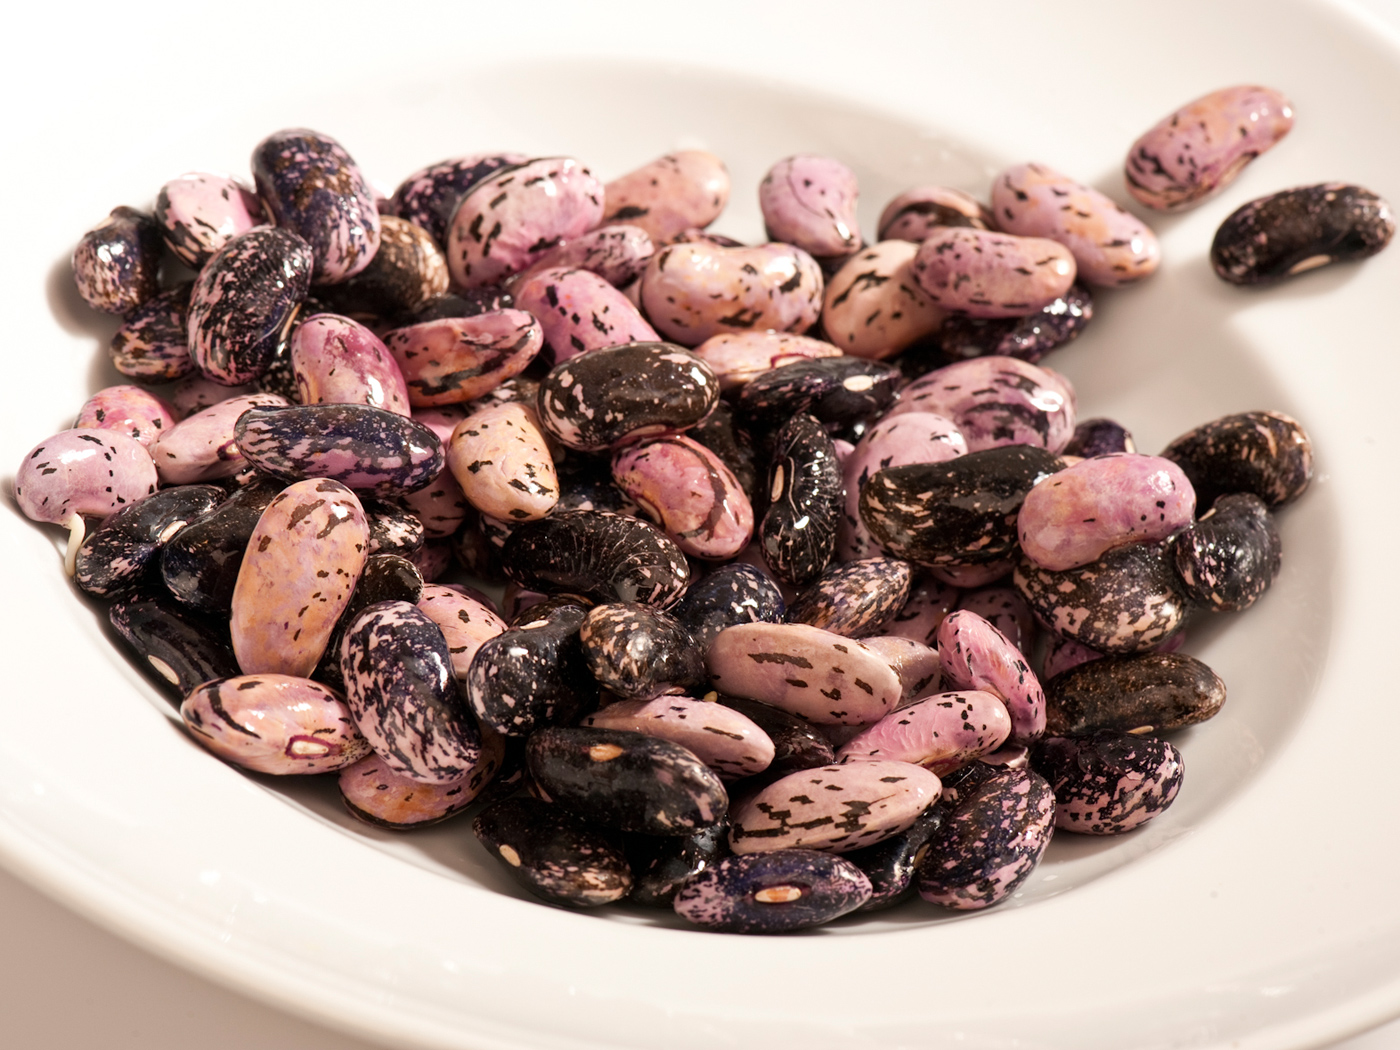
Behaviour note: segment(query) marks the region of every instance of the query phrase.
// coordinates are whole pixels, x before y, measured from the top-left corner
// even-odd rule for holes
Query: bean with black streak
[[[580,639],[589,668],[601,685],[624,698],[648,699],[672,687],[687,688],[704,680],[703,655],[686,629],[669,614],[644,605],[608,603],[597,606],[589,611],[580,628]]]
[[[465,696],[481,725],[507,737],[525,737],[542,726],[572,721],[597,703],[599,685],[588,669],[578,631],[587,610],[577,602],[564,602],[552,609],[527,610],[526,621],[481,642],[463,678]]]
[[[785,604],[778,586],[758,568],[740,563],[731,563],[716,568],[690,586],[681,600],[671,610],[673,616],[691,633],[702,657],[721,630],[737,624],[756,622],[782,622]]]
[[[129,207],[122,206],[112,210],[108,217],[83,235],[74,251],[71,262],[74,279],[80,295],[93,308],[110,314],[124,314],[148,300],[159,292],[158,271],[162,246],[160,227],[148,216]]]
[[[585,822],[562,807],[531,798],[510,798],[491,804],[474,819],[473,830],[479,841],[501,861],[514,880],[530,892],[551,903],[572,907],[592,907],[623,898],[632,886],[632,874],[616,837]]]
[[[1172,540],[1174,564],[1188,595],[1194,600],[1216,611],[1236,612],[1249,607],[1269,588],[1281,568],[1281,541],[1272,515],[1261,499],[1249,492],[1221,496],[1206,514]]]
[[[776,434],[768,481],[769,507],[760,524],[759,535],[764,561],[778,578],[798,586],[819,576],[834,559],[845,489],[834,446],[823,425],[812,415],[800,414],[790,419]]]
[[[1174,801],[1183,780],[1182,757],[1170,742],[1151,738],[1105,732],[1081,739],[1051,738],[1039,742],[1030,756],[1034,769],[1048,780],[1056,797],[1055,822],[1057,829],[1083,834],[1110,835],[1128,832],[1163,812]]]
[[[809,624],[847,637],[858,638],[881,633],[907,601],[912,580],[912,570],[907,562],[892,558],[876,557],[830,566],[804,590],[788,608],[786,618],[790,622]]]
[[[1296,499],[1307,487],[1313,474],[1312,443],[1300,423],[1278,411],[1252,411],[1225,416],[1200,426],[1174,439],[1160,455],[1178,464],[1196,489],[1199,506],[1211,506],[1220,495],[1238,492],[1251,492],[1272,508]]]
[[[156,492],[124,507],[106,519],[100,528],[87,537],[77,554],[74,579],[81,590],[98,597],[110,597],[137,585],[159,558],[163,545],[190,522],[212,510],[224,497],[224,492],[215,485],[177,487]]]
[[[162,687],[177,705],[196,687],[204,682],[238,675],[240,669],[222,625],[207,621],[167,600],[139,593],[113,602],[108,611],[109,620],[122,638],[162,679]]]
[[[1226,701],[1226,685],[1209,667],[1196,658],[1178,653],[1146,653],[1129,656],[1109,656],[1077,665],[1046,681],[1047,733],[1052,736],[1087,736],[1104,729],[1132,733],[1165,732],[1212,718]]]

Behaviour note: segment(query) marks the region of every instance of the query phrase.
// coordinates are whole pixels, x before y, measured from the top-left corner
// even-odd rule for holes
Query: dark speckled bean
[[[901,902],[913,892],[918,863],[922,858],[928,841],[941,827],[952,805],[941,799],[924,811],[911,827],[879,843],[843,854],[843,858],[858,867],[871,880],[872,896],[859,910],[863,912],[882,910]]]
[[[788,609],[786,618],[790,622],[809,624],[852,639],[882,633],[907,600],[912,580],[912,570],[907,562],[892,558],[876,557],[830,566],[800,594]]]
[[[624,698],[648,699],[672,687],[686,688],[700,684],[704,677],[703,655],[687,631],[668,613],[641,604],[602,604],[589,611],[580,628],[580,639],[590,670],[601,685]]]
[[[65,524],[74,513],[105,519],[121,508],[155,491],[157,478],[151,455],[142,443],[115,430],[79,428],[61,431],[32,448],[21,463],[14,479],[14,494],[21,511],[33,521]]]
[[[408,221],[392,216],[382,216],[379,247],[369,265],[363,270],[342,282],[317,288],[317,298],[334,312],[367,319],[392,319],[413,311],[448,291],[449,279],[445,257],[428,232]]]
[[[728,797],[719,778],[691,752],[680,745],[639,733],[607,729],[550,727],[535,732],[526,743],[526,758],[531,775],[551,799],[602,826],[653,835],[687,835],[723,820],[728,808]]]
[[[183,175],[164,184],[157,196],[154,217],[161,227],[165,244],[176,257],[192,268],[198,269],[231,238],[246,232],[265,221],[263,207],[256,194],[241,182],[226,175],[196,172]]]
[[[446,250],[450,274],[458,285],[470,289],[495,284],[535,262],[544,252],[582,235],[600,224],[604,213],[603,186],[585,165],[569,157],[548,157],[529,161],[517,167],[502,169],[479,182],[463,195],[448,227]]]
[[[670,908],[678,892],[691,879],[729,855],[726,821],[686,837],[630,835],[625,836],[625,851],[634,876],[634,884],[628,898],[629,902],[648,907]]]
[[[1220,495],[1237,492],[1251,492],[1271,507],[1295,500],[1307,487],[1314,471],[1311,441],[1299,422],[1281,413],[1253,411],[1225,416],[1200,426],[1175,439],[1161,454],[1179,465],[1196,490],[1199,506],[1211,506]]]
[[[250,382],[265,373],[275,359],[284,354],[293,321],[309,291],[314,257],[310,245],[293,231],[278,228],[258,227],[227,242],[202,268],[191,293],[188,316],[189,352],[197,367],[207,377],[229,386]]]
[[[437,296],[396,320],[400,327],[437,320],[476,316],[484,313],[513,308],[513,297],[501,288],[493,287],[471,290],[461,289]]]
[[[1063,450],[1063,454],[1088,458],[1118,452],[1135,453],[1137,448],[1130,432],[1115,421],[1103,418],[1094,418],[1077,423],[1072,437]]]
[[[976,910],[992,906],[1006,898],[1029,877],[1046,849],[1053,832],[1055,797],[1044,777],[1030,770],[1005,768],[994,772],[963,795],[942,827],[929,839],[929,848],[919,866],[918,891],[925,900],[956,910]]]
[[[1016,550],[1016,520],[1022,501],[1035,484],[1062,467],[1062,460],[1046,450],[1029,445],[1010,445],[971,453],[945,462],[885,468],[872,475],[860,494],[861,518],[877,541],[894,555],[925,565],[976,564],[999,560]]]
[[[272,133],[254,148],[250,165],[260,197],[278,227],[296,232],[310,244],[314,259],[314,282],[331,285],[367,268],[379,246],[380,223],[373,192],[351,156],[334,138],[307,129],[296,128]]]
[[[776,779],[789,773],[835,763],[835,755],[831,744],[819,730],[801,718],[769,704],[736,696],[714,694],[718,702],[742,714],[760,728],[774,744],[774,757],[762,775]]]
[[[239,674],[239,667],[225,635],[221,636],[219,628],[169,601],[139,594],[116,600],[108,610],[109,620],[120,636],[160,678],[161,686],[177,705],[199,684],[218,678],[226,678]]]
[[[249,540],[262,513],[285,486],[275,479],[260,479],[238,490],[204,516],[188,524],[163,545],[160,556],[162,581],[172,595],[183,604],[213,616],[227,616],[237,576]]]
[[[1076,282],[1067,292],[1036,312],[1018,318],[982,319],[959,316],[948,318],[938,332],[938,343],[943,356],[954,361],[985,356],[1008,356],[1035,363],[1050,351],[1073,340],[1093,320],[1094,302],[1089,290]]]
[[[609,903],[624,897],[632,886],[632,874],[616,837],[592,826],[561,807],[532,798],[511,798],[492,804],[476,817],[472,828],[479,841],[500,860],[514,879],[525,889],[548,902],[571,907],[590,907]]]
[[[815,417],[799,413],[778,430],[768,478],[769,507],[760,524],[759,537],[765,563],[779,579],[799,586],[819,576],[834,558],[845,488],[834,447],[824,427]]]
[[[849,356],[792,362],[758,376],[744,386],[736,399],[736,412],[751,429],[776,429],[799,412],[809,414],[821,422],[833,435],[842,436],[855,433],[852,427],[872,421],[886,412],[894,402],[899,376],[898,369],[886,364]]]
[[[1279,192],[1248,203],[1229,215],[1217,231],[1209,255],[1217,276],[1237,286],[1270,283],[1336,262],[1354,261],[1374,255],[1387,246],[1395,234],[1396,220],[1390,205],[1371,191],[1343,183],[1326,183]]]
[[[486,395],[525,369],[537,356],[543,344],[543,331],[534,316],[523,310],[500,309],[418,322],[386,333],[384,339],[406,382],[410,404],[416,408],[467,402]]]
[[[753,508],[735,476],[714,452],[683,434],[646,440],[615,453],[612,464],[614,483],[671,537],[684,552],[697,558],[724,559],[735,556],[749,544],[754,530]]]
[[[1236,612],[1249,607],[1268,589],[1281,568],[1281,542],[1273,517],[1261,499],[1249,492],[1221,496],[1201,519],[1172,539],[1174,564],[1189,596],[1196,601],[1218,611]]]
[[[806,848],[842,853],[874,844],[909,828],[920,814],[937,800],[942,787],[937,776],[922,767],[902,761],[872,759],[841,765],[832,765],[796,772],[777,780],[731,812],[730,847],[737,855],[776,849]]]
[[[337,622],[317,668],[311,677],[339,689],[345,688],[340,666],[340,647],[346,627],[367,607],[380,601],[403,601],[416,604],[420,599],[425,585],[423,576],[414,563],[405,556],[377,553],[366,558],[363,570],[346,607]]]
[[[74,424],[74,429],[114,430],[138,441],[149,449],[159,436],[175,425],[174,409],[167,402],[142,388],[132,385],[117,385],[99,390],[85,402]]]
[[[688,881],[676,896],[674,906],[677,914],[698,926],[725,933],[785,933],[826,923],[857,909],[871,897],[871,881],[858,867],[839,857],[804,849],[786,849],[727,858]]]
[[[851,169],[836,159],[818,155],[802,154],[784,158],[769,169],[759,186],[759,201],[769,239],[797,246],[819,259],[840,258],[861,248],[861,236],[856,215],[858,192],[857,178]]]
[[[112,210],[108,217],[83,235],[73,253],[72,268],[78,291],[90,306],[105,313],[123,314],[147,301],[159,291],[158,270],[162,246],[160,228],[149,216],[123,205]]]
[[[541,608],[529,610],[525,622],[485,640],[480,645],[464,677],[464,693],[480,724],[504,736],[524,737],[543,725],[572,721],[597,703],[598,684],[589,671],[577,632],[587,612],[583,606],[569,601],[548,610]]]
[[[278,775],[313,774],[336,771],[361,760],[370,748],[357,729],[343,700],[333,690],[307,679],[278,674],[261,674],[231,677],[208,682],[193,690],[181,706],[181,715],[195,739],[214,754],[238,766],[258,772]]]
[[[742,623],[759,622],[781,622],[785,607],[779,587],[758,568],[740,563],[732,563],[718,567],[690,586],[681,600],[671,611],[678,621],[691,633],[702,656],[719,632],[727,627]]]
[[[805,624],[740,624],[724,630],[708,649],[707,665],[713,685],[727,693],[763,701],[819,725],[868,725],[896,708],[903,692],[898,676],[881,657],[858,642]]]
[[[1174,568],[1170,543],[1133,543],[1109,550],[1097,560],[1080,567],[1062,571],[1044,570],[1023,557],[1017,564],[1012,581],[1041,623],[1060,635],[1101,651],[1122,653],[1143,652],[1159,645],[1181,629],[1189,602]]]
[[[446,642],[438,626],[414,605],[398,600],[369,605],[347,626],[339,654],[349,707],[361,732],[393,772],[431,784],[458,780],[478,763],[482,749],[480,734],[458,697]]]
[[[99,597],[108,597],[135,586],[158,559],[163,545],[188,523],[212,510],[224,497],[223,490],[215,486],[184,486],[156,492],[124,507],[106,519],[100,528],[88,536],[77,553],[74,581],[84,591]]]
[[[131,311],[112,339],[108,349],[113,365],[122,375],[153,382],[178,379],[194,371],[196,366],[189,349],[188,332],[188,306],[193,283],[188,282],[155,295]]]
[[[501,556],[506,572],[514,581],[537,590],[577,593],[601,601],[639,602],[664,607],[676,602],[690,581],[690,569],[683,553],[665,534],[648,524],[631,517],[599,511],[567,511],[517,527],[505,542]]]
[[[1106,657],[1075,666],[1047,681],[1047,732],[1053,736],[1086,736],[1101,730],[1136,733],[1169,731],[1214,717],[1226,700],[1226,687],[1219,677],[1203,662],[1180,653],[1147,653],[1132,656]]]
[[[1101,835],[1121,834],[1136,828],[1165,810],[1178,794],[1184,773],[1180,754],[1170,742],[1143,737],[1105,733],[1082,739],[1049,738],[1040,742],[1032,752],[1032,768],[1047,779],[1056,797],[1055,822],[1057,829],[1084,834]]]
[[[430,485],[446,466],[441,442],[429,428],[397,413],[358,404],[321,404],[273,408],[254,408],[243,414],[235,425],[234,436],[240,452],[262,471],[290,480],[309,478],[331,478],[354,490],[384,496],[400,495]]]
[[[439,246],[445,246],[449,222],[462,196],[487,177],[504,168],[525,163],[529,158],[524,154],[506,152],[497,154],[483,153],[454,158],[430,165],[408,176],[397,188],[392,199],[393,214],[427,230]]]
[[[683,348],[662,342],[642,342],[596,350],[557,364],[540,384],[538,398],[540,421],[547,432],[569,448],[593,452],[618,448],[643,438],[682,432],[703,420],[713,409],[719,398],[719,381],[710,367]]]
[[[958,190],[935,186],[922,186],[905,191],[890,201],[883,210],[877,224],[879,240],[901,239],[920,245],[936,227],[968,226],[988,230],[996,229],[990,210],[970,195]]]

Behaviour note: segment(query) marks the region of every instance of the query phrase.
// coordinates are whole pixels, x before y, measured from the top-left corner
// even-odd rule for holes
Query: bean
[[[861,237],[856,217],[858,190],[856,175],[846,165],[831,157],[803,154],[780,159],[766,174],[759,184],[759,201],[769,239],[793,245],[820,259],[841,258],[861,248]]]
[[[718,216],[727,203],[730,190],[730,178],[724,163],[714,154],[701,150],[682,150],[664,156],[610,182],[605,187],[606,205],[604,221],[610,223],[629,223],[640,227],[659,243],[668,242],[687,229],[706,226]]]
[[[301,404],[336,403],[364,404],[406,416],[410,415],[408,392],[402,372],[384,344],[372,331],[355,321],[335,314],[317,314],[307,318],[297,326],[290,341],[289,354]]]
[[[1077,423],[1072,437],[1063,450],[1063,454],[1087,458],[1121,452],[1135,453],[1137,449],[1131,433],[1118,423],[1110,419],[1094,418]]]
[[[463,693],[481,725],[503,736],[524,738],[541,726],[571,722],[598,703],[598,684],[590,674],[578,633],[587,611],[576,601],[562,601],[547,609],[543,604],[527,611],[525,621],[482,641],[466,671]]]
[[[796,361],[756,377],[744,385],[735,399],[737,413],[751,431],[776,430],[798,414],[808,414],[820,421],[833,435],[858,437],[895,402],[899,373],[892,365],[850,357],[834,357],[827,359]]]
[[[686,435],[645,440],[615,453],[612,462],[613,483],[650,518],[658,523],[685,553],[701,559],[724,559],[735,556],[747,546],[754,533],[754,516],[750,502],[731,470],[711,451]]]
[[[538,271],[515,286],[514,294],[518,307],[531,313],[541,324],[544,342],[542,359],[551,366],[586,351],[636,342],[655,342],[660,338],[629,299],[600,276],[583,269],[557,267]]]
[[[481,758],[471,771],[456,780],[441,784],[428,784],[395,773],[381,756],[372,754],[339,771],[338,782],[342,799],[351,814],[371,825],[398,830],[421,828],[445,821],[468,807],[491,782],[501,765],[504,747],[499,737],[484,741]]]
[[[1055,794],[1055,827],[1080,834],[1107,835],[1126,833],[1163,812],[1176,797],[1183,779],[1182,757],[1171,743],[1150,738],[1105,733],[1082,739],[1049,738],[1038,743],[1031,758],[1036,771],[1046,778]]]
[[[140,442],[116,430],[78,428],[62,431],[34,447],[21,462],[14,481],[14,495],[22,512],[33,521],[67,524],[75,514],[106,519],[122,507],[156,491],[157,477],[151,454]]]
[[[160,226],[165,245],[179,260],[197,271],[231,239],[265,222],[264,209],[255,192],[237,179],[212,173],[193,172],[164,183],[157,195],[154,218]]]
[[[503,169],[523,164],[529,159],[525,154],[507,153],[483,153],[454,158],[431,165],[411,174],[397,187],[391,201],[392,213],[426,230],[440,247],[446,247],[448,226],[461,197],[484,179]]]
[[[969,228],[942,227],[934,230],[919,248],[912,268],[922,290],[943,309],[976,317],[1018,317],[1036,312],[1068,291],[1076,276],[1075,257],[1062,244],[1040,237],[1018,237]]]
[[[879,241],[898,239],[920,244],[938,227],[970,227],[993,231],[996,227],[992,214],[983,204],[962,191],[938,186],[922,186],[905,191],[890,201],[882,211],[877,224]]]
[[[444,585],[428,584],[423,587],[417,607],[439,626],[446,641],[454,675],[459,683],[465,685],[472,661],[476,653],[486,641],[503,633],[507,628],[505,621],[493,610],[474,597]]]
[[[604,603],[589,610],[579,629],[579,637],[590,671],[602,686],[625,699],[648,699],[664,692],[699,685],[704,677],[703,659],[688,631],[667,613],[637,603]]]
[[[393,319],[415,310],[448,292],[449,278],[446,259],[428,231],[408,221],[389,215],[381,215],[379,246],[368,266],[352,276],[335,284],[317,287],[318,299],[336,312],[366,319]]]
[[[896,635],[877,635],[862,637],[861,643],[882,658],[898,676],[901,686],[900,706],[906,706],[912,701],[938,689],[941,678],[941,659],[937,650],[914,639]]]
[[[559,485],[552,457],[534,411],[523,404],[509,402],[476,410],[456,426],[447,447],[447,466],[469,503],[483,514],[509,521],[537,520],[550,512],[559,500]]]
[[[1158,210],[1171,211],[1192,207],[1228,186],[1251,160],[1275,146],[1293,127],[1293,110],[1287,99],[1276,90],[1249,85],[1221,89],[1202,96],[1166,117],[1137,140],[1128,151],[1124,174],[1128,192],[1141,203]]]
[[[723,779],[736,779],[762,772],[772,763],[775,752],[773,741],[751,720],[739,712],[721,704],[678,696],[665,695],[642,699],[627,699],[609,704],[583,720],[584,726],[630,731],[670,741],[687,749]]]
[[[1252,493],[1271,507],[1291,502],[1307,488],[1313,473],[1312,443],[1300,423],[1281,412],[1246,412],[1225,416],[1196,428],[1173,440],[1161,455],[1177,464],[1189,479],[1202,506],[1211,506],[1221,494],[1240,492]]]
[[[1046,726],[1050,736],[1089,736],[1103,729],[1128,733],[1165,732],[1210,719],[1220,710],[1226,699],[1226,686],[1206,664],[1192,657],[1176,653],[1145,653],[1136,655],[1109,656],[1075,666],[1048,681]]]
[[[702,655],[722,630],[740,623],[761,622],[781,622],[786,607],[777,584],[757,568],[740,563],[731,563],[716,568],[689,586],[683,597],[671,610],[673,616],[689,631]]]
[[[907,601],[913,574],[908,563],[897,559],[882,557],[874,557],[830,566],[805,589],[787,609],[788,622],[809,624],[847,637],[858,638],[881,633]]]
[[[480,842],[502,861],[512,878],[530,892],[551,903],[572,907],[593,907],[623,898],[632,887],[632,875],[625,857],[614,836],[588,824],[561,807],[530,798],[508,798],[495,803],[483,810],[473,821],[473,831]]]
[[[898,709],[867,728],[837,750],[837,759],[842,762],[864,762],[872,760],[892,760],[914,764],[942,776],[998,749],[1009,737],[1012,725],[1006,706],[998,696],[984,690],[936,692]]]
[[[885,240],[860,251],[850,257],[826,284],[821,320],[828,337],[846,353],[857,357],[884,360],[940,330],[947,314],[921,288],[914,274],[913,265],[919,246],[904,240]]]
[[[693,353],[711,367],[718,377],[721,391],[733,391],[766,372],[800,360],[841,356],[842,351],[828,342],[806,336],[769,331],[752,332],[724,332],[713,336],[694,348]]]
[[[519,289],[536,274],[548,269],[558,268],[583,270],[593,273],[617,289],[625,288],[637,281],[656,249],[653,239],[640,226],[628,224],[604,225],[580,237],[556,246],[543,254],[532,264],[508,280],[512,289]]]
[[[82,236],[72,256],[72,270],[77,289],[85,301],[96,310],[113,314],[124,314],[148,301],[159,292],[158,271],[162,244],[159,227],[149,216],[125,206],[113,209],[109,216]]]
[[[976,613],[994,627],[1020,652],[1027,653],[1032,651],[1035,634],[1034,618],[1029,606],[1014,588],[1008,585],[998,585],[978,588],[964,591],[957,601],[958,609]]]
[[[409,402],[414,408],[464,403],[483,396],[524,370],[543,347],[543,333],[538,321],[525,310],[500,309],[463,316],[426,320],[387,332],[383,340],[400,368],[408,389]]]
[[[985,356],[1009,356],[1033,363],[1037,362],[1048,352],[1075,339],[1094,317],[1094,303],[1091,293],[1077,282],[1067,292],[1039,310],[1021,317],[994,319],[955,316],[947,318],[937,333],[940,356],[954,361]]]
[[[188,306],[193,283],[187,282],[154,295],[132,310],[112,338],[109,351],[113,366],[124,376],[154,382],[177,379],[195,371],[196,366],[189,349],[188,330]]]
[[[800,414],[789,420],[777,433],[769,472],[768,489],[770,504],[760,524],[759,533],[764,562],[778,578],[795,585],[802,585],[818,577],[834,558],[844,492],[839,466],[831,440],[815,416]]]
[[[1038,679],[1025,657],[1003,634],[977,614],[966,610],[958,610],[946,617],[936,632],[943,682],[956,689],[989,691],[1003,701],[1011,721],[1010,743],[1027,746],[1044,734],[1046,725],[1046,697]]]
[[[149,448],[161,434],[175,424],[174,409],[162,399],[140,387],[129,385],[119,385],[100,389],[84,403],[74,424],[75,429],[114,430],[134,439]]]
[[[670,908],[679,892],[691,879],[730,855],[727,840],[728,827],[726,821],[684,837],[629,835],[625,838],[626,855],[634,877],[634,884],[627,898],[632,903],[644,906]]]
[[[805,849],[785,849],[726,858],[689,881],[675,896],[675,912],[690,923],[723,933],[784,933],[820,925],[855,910],[871,898],[871,882],[859,868],[840,857]]]
[[[155,492],[123,507],[105,520],[100,528],[88,536],[76,555],[74,581],[84,591],[99,597],[114,596],[137,585],[157,563],[164,544],[190,521],[208,512],[223,499],[224,493],[215,486],[185,486]]]
[[[1221,496],[1209,511],[1172,541],[1174,564],[1189,596],[1195,601],[1219,611],[1235,612],[1251,606],[1273,582],[1281,568],[1281,542],[1273,517],[1261,499],[1249,492]]]
[[[222,626],[209,622],[165,599],[139,593],[120,598],[109,607],[108,618],[118,634],[143,662],[157,673],[161,689],[177,704],[202,682],[239,675],[239,667]]]

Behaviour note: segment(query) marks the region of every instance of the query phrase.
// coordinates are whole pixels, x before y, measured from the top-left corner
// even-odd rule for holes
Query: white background
[[[185,1050],[196,1046],[204,1050],[370,1050],[379,1046],[333,1032],[270,1008],[167,963],[88,922],[7,873],[0,871],[0,1046],[38,1050]],[[161,80],[180,69],[181,59],[198,61],[199,56],[139,55],[114,49],[109,70],[72,70],[74,76],[93,78],[95,107],[120,120],[120,106],[152,104],[169,85]],[[1335,1045],[1328,1050],[1392,1050],[1400,1045],[1400,1021]],[[20,33],[9,42],[18,49],[24,37],[46,37],[43,46],[53,52],[52,34],[63,32],[52,14],[38,14],[25,33],[22,19],[9,25]],[[1354,0],[1355,4],[1400,29],[1400,0]],[[394,23],[411,32],[411,8],[385,7],[385,31]],[[64,5],[64,17],[85,19],[84,11]],[[237,4],[225,8],[226,18],[241,19]],[[6,108],[19,104],[11,92]],[[122,31],[115,39],[129,41],[130,35]],[[33,158],[11,158],[11,162],[33,162]]]

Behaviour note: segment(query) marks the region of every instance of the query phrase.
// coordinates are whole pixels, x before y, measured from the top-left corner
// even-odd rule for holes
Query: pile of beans
[[[724,163],[703,150],[672,153],[606,184],[575,158],[482,153],[432,164],[379,200],[345,148],[323,133],[289,128],[257,144],[251,186],[224,175],[189,173],[162,186],[151,215],[122,206],[83,237],[72,258],[78,288],[91,306],[124,317],[110,355],[130,384],[103,389],[23,460],[14,491],[26,515],[70,528],[69,570],[174,698],[193,739],[226,761],[265,774],[334,774],[350,813],[379,826],[410,830],[475,808],[474,834],[522,885],[549,902],[581,907],[628,899],[725,932],[784,932],[918,896],[946,909],[996,905],[1029,876],[1054,832],[1125,834],[1168,807],[1182,783],[1182,757],[1163,734],[1213,716],[1226,698],[1218,676],[1178,649],[1188,619],[1255,603],[1280,570],[1275,510],[1307,488],[1313,460],[1303,427],[1279,412],[1245,411],[1205,423],[1149,456],[1115,420],[1078,418],[1071,382],[1037,362],[1092,322],[1095,292],[1149,278],[1161,258],[1152,230],[1102,194],[1038,163],[998,174],[987,205],[949,187],[918,186],[889,201],[868,244],[856,223],[857,178],[839,159],[807,155],[779,159],[757,188],[770,242],[751,246],[708,231],[731,192]],[[1149,209],[1183,209],[1219,190],[1292,127],[1292,109],[1277,92],[1252,86],[1211,93],[1163,121],[1131,147],[1128,190]],[[1255,284],[1380,250],[1394,232],[1389,207],[1360,187],[1331,184],[1276,193],[1239,209],[1220,227],[1210,258],[1224,280]],[[506,584],[500,605],[469,585],[439,582],[456,565],[472,578]]]

